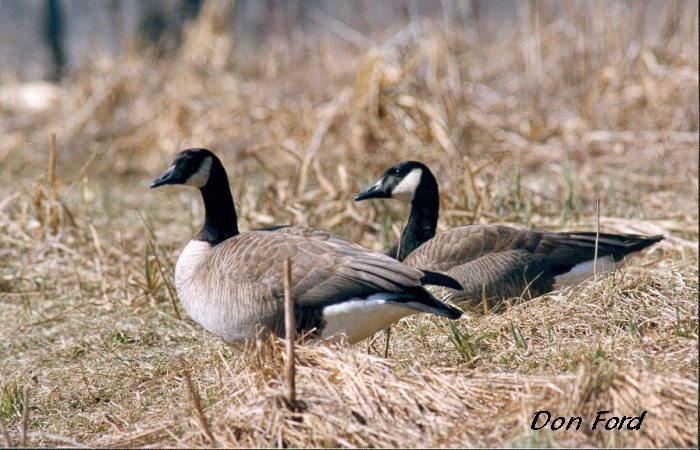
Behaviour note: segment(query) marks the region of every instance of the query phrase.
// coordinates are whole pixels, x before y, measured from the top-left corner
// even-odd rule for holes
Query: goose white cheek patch
[[[185,184],[199,188],[204,187],[207,183],[209,178],[212,165],[212,158],[207,157],[202,163],[197,171],[192,175],[188,178]]]
[[[422,174],[422,170],[416,168],[410,171],[394,189],[391,196],[396,199],[406,202],[411,202],[420,183]]]

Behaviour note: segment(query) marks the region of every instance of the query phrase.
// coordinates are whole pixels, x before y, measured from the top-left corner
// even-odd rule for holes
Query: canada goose
[[[426,312],[454,319],[461,317],[461,311],[436,299],[421,285],[421,281],[458,288],[459,284],[447,276],[421,271],[321,230],[291,226],[278,226],[239,234],[236,213],[225,169],[218,158],[207,149],[188,149],[178,154],[171,166],[151,184],[151,188],[172,184],[183,184],[199,188],[204,202],[205,218],[203,225],[180,255],[175,268],[176,289],[184,308],[192,318],[210,332],[229,342],[242,342],[258,336],[258,331],[264,329],[284,337],[283,264],[288,257],[292,262],[292,295],[296,303],[295,313],[298,331],[315,330],[315,335],[324,339],[344,333],[348,343],[357,342],[407,315]]]
[[[454,293],[453,300],[481,301],[483,293],[492,307],[503,299],[525,295],[536,297],[562,286],[577,284],[593,275],[596,239],[596,232],[553,232],[495,225],[469,225],[452,228],[436,234],[439,206],[438,185],[434,176],[427,166],[415,161],[404,161],[391,166],[373,186],[354,197],[355,201],[378,198],[393,198],[412,204],[409,219],[399,241],[385,253],[413,267],[444,273],[453,277],[463,285],[464,291]],[[620,261],[627,254],[641,250],[663,239],[662,235],[653,236],[604,234],[598,234],[597,272],[614,270],[616,261]]]

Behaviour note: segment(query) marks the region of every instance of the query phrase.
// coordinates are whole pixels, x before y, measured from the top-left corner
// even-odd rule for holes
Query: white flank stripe
[[[385,301],[393,294],[388,293],[384,294],[375,294],[366,299],[350,299],[338,304],[331,305],[323,309],[323,315],[326,325],[321,334],[323,339],[332,338],[339,341],[344,337],[349,344],[355,343],[387,327],[403,317],[420,312],[414,309]]]
[[[568,272],[555,277],[555,288],[570,285],[576,285],[594,276],[593,260],[590,260],[576,265]],[[616,269],[616,264],[610,256],[605,256],[607,257],[598,258],[596,266],[596,273],[600,274],[613,271]]]

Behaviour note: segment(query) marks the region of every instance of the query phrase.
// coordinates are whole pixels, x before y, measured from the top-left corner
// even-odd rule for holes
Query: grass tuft
[[[522,335],[521,331],[520,331],[519,327],[513,325],[512,321],[509,318],[508,323],[510,332],[514,342],[516,345],[518,347],[526,350],[528,347],[526,342]]]
[[[11,419],[20,417],[23,410],[22,401],[22,390],[17,384],[4,382],[0,387],[0,416],[5,421]]]

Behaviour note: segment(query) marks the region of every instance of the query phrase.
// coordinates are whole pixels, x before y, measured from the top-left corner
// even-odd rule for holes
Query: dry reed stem
[[[167,282],[166,277],[156,251],[156,249],[152,242],[149,242],[154,256],[156,260],[156,265],[163,280],[163,283],[167,290],[173,309],[175,316],[179,321],[181,318],[177,304],[169,283]]]
[[[292,285],[291,282],[291,260],[286,259],[284,265],[284,301],[285,323],[286,354],[287,358],[285,370],[287,381],[287,399],[291,408],[295,408],[296,400],[295,369],[295,356],[296,324],[294,310],[294,300],[291,294]]]
[[[29,386],[25,385],[23,389],[23,403],[21,423],[21,447],[27,447],[27,429],[28,425],[29,405]]]
[[[50,192],[49,201],[49,208],[48,221],[50,232],[56,234],[58,223],[57,200],[56,168],[56,137],[55,133],[51,133],[50,137],[49,146],[48,184]]]
[[[11,448],[13,447],[11,439],[6,429],[4,421],[1,416],[0,419],[0,432],[2,433],[4,442],[6,448]]]
[[[594,278],[598,275],[597,271],[598,253],[598,248],[600,232],[600,199],[596,197],[596,234],[594,248],[593,270],[593,274]]]
[[[187,364],[184,359],[180,358],[180,362],[183,368],[181,373],[186,382],[189,394],[196,413],[198,423],[201,428],[201,430],[209,440],[210,445],[214,447],[218,447],[218,442],[214,437],[207,420],[202,409],[198,392],[190,376]]]

